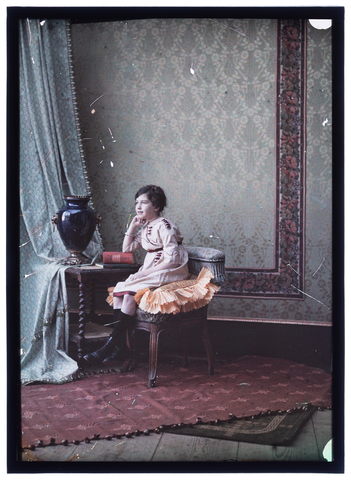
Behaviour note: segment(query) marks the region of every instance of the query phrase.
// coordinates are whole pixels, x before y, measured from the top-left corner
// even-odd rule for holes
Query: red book
[[[106,264],[133,264],[134,260],[133,253],[117,252],[103,252],[103,263]]]

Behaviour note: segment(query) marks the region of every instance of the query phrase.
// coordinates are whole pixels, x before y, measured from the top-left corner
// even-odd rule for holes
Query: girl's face
[[[142,220],[152,221],[153,220],[159,216],[159,209],[155,207],[149,199],[147,195],[148,194],[142,194],[137,198],[135,202],[135,206],[136,212],[138,217]]]

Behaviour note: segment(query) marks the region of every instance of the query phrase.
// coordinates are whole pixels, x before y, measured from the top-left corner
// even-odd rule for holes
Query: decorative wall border
[[[276,169],[275,264],[274,269],[238,269],[231,267],[226,268],[227,278],[217,295],[228,296],[301,299],[304,285],[304,255],[305,177],[305,128],[306,118],[305,114],[306,66],[306,20],[277,20],[277,91],[276,114]]]

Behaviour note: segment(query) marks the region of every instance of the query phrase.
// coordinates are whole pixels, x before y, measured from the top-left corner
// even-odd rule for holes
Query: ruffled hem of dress
[[[202,268],[197,278],[175,282],[165,285],[153,290],[147,288],[139,290],[135,296],[135,299],[141,310],[154,314],[158,313],[169,314],[171,313],[176,314],[182,312],[188,312],[192,310],[201,308],[210,302],[214,294],[218,291],[220,287],[212,283],[213,275],[210,269]]]

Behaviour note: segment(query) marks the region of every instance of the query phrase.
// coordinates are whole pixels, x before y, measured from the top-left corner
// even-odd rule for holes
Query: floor
[[[104,439],[93,441],[89,444],[48,446],[43,448],[37,448],[33,451],[25,450],[22,454],[22,461],[27,462],[219,462],[292,461],[327,462],[322,453],[332,437],[332,410],[315,411],[310,419],[298,433],[291,445],[287,447],[277,447],[247,443],[162,433],[158,434],[154,433],[148,436],[143,435],[130,438],[113,439],[109,440]]]

